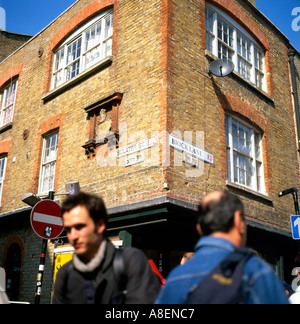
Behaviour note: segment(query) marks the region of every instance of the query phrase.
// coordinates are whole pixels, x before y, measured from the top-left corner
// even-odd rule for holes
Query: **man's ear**
[[[202,236],[202,229],[200,224],[198,223],[197,222],[196,228],[199,235]]]
[[[106,229],[106,224],[104,220],[105,219],[101,219],[97,222],[96,227],[96,229],[98,234],[103,235]]]
[[[243,216],[243,212],[241,211],[236,211],[234,215],[234,225],[237,230],[238,230],[241,235],[244,235],[246,232],[246,224]]]

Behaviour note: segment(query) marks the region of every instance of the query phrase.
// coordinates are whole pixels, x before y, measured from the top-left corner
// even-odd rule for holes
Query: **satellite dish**
[[[210,73],[218,77],[225,77],[231,74],[233,71],[235,67],[232,61],[228,60],[223,60],[217,59],[219,60],[212,61],[209,68],[209,73]]]

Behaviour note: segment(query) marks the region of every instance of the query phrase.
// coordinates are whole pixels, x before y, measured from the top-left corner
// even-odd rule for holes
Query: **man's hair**
[[[79,194],[75,195],[68,196],[62,205],[62,215],[65,213],[70,211],[78,206],[82,206],[86,208],[88,211],[95,224],[99,221],[99,220],[104,219],[106,226],[108,221],[108,216],[105,204],[102,198],[98,196],[81,192]]]
[[[234,224],[234,215],[236,211],[241,211],[244,218],[244,208],[243,204],[239,198],[233,194],[227,191],[223,191],[221,195],[220,199],[213,199],[207,203],[203,202],[199,205],[198,216],[198,221],[201,227],[202,232],[204,236],[210,235],[216,232],[220,232],[227,233],[231,230]]]

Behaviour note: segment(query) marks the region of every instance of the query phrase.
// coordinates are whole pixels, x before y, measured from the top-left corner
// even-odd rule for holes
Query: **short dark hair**
[[[241,211],[244,218],[244,208],[243,204],[239,198],[235,195],[227,191],[223,191],[221,195],[220,199],[211,200],[206,203],[202,202],[199,206],[198,215],[198,221],[201,227],[202,233],[205,237],[216,232],[228,233],[233,226],[234,222],[234,215],[236,211]]]
[[[70,211],[78,206],[81,206],[86,207],[91,217],[95,223],[96,224],[99,220],[104,219],[106,226],[108,221],[108,216],[106,207],[104,202],[102,198],[98,196],[82,192],[78,193],[80,194],[68,196],[65,200],[62,205],[62,215],[65,213]]]

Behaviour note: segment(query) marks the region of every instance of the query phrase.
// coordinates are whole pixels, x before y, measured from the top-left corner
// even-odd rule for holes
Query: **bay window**
[[[87,70],[106,58],[112,55],[113,18],[113,11],[110,10],[97,16],[81,27],[74,33],[54,52],[54,57],[51,88],[52,90],[60,86],[83,72]]]
[[[206,49],[215,56],[223,60],[229,60],[233,62],[235,66],[235,71],[239,73],[244,79],[253,84],[261,90],[266,91],[264,64],[264,53],[259,45],[247,31],[230,17],[219,9],[212,5],[207,4],[205,12],[206,18]]]

